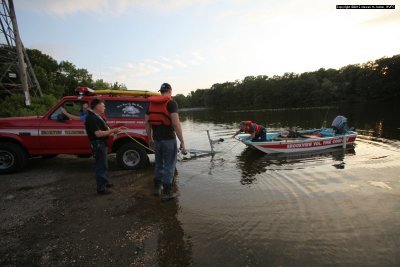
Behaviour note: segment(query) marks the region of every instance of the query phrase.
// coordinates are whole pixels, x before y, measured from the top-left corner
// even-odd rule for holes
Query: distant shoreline
[[[202,107],[196,107],[194,108],[183,108],[179,109],[180,112],[193,111],[199,111],[208,110],[212,108]]]

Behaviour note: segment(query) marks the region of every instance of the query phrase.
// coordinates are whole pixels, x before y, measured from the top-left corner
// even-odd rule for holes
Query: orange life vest
[[[250,126],[253,125],[255,133],[256,134],[258,134],[261,128],[260,125],[256,124],[257,123],[252,123],[252,121],[246,121],[244,132],[246,133],[250,133]]]
[[[171,119],[170,114],[167,109],[167,105],[171,98],[170,96],[152,96],[148,98],[150,102],[149,109],[149,118],[148,120],[151,125],[163,125],[170,126],[171,124]]]

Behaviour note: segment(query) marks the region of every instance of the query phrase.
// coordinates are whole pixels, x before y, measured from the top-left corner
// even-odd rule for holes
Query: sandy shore
[[[185,246],[179,235],[180,229],[176,227],[177,204],[173,201],[168,203],[160,203],[159,199],[151,195],[152,183],[152,166],[140,171],[120,171],[110,159],[110,177],[114,186],[111,195],[101,196],[96,194],[93,172],[93,159],[78,159],[72,156],[61,156],[46,160],[40,158],[31,160],[28,169],[20,173],[1,176],[2,186],[0,190],[0,217],[1,223],[0,266],[20,266],[24,265],[35,266],[69,266],[73,265],[82,266],[155,266],[167,264],[188,265],[190,260],[185,254],[179,253],[180,245]],[[169,246],[168,242],[174,242],[175,246]],[[173,232],[173,237],[166,236]]]

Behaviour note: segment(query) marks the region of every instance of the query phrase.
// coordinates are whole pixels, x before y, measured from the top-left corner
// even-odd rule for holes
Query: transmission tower
[[[0,0],[0,94],[10,94],[23,92],[25,97],[25,103],[28,107],[30,104],[30,93],[36,96],[42,96],[42,91],[32,67],[29,58],[20,38],[18,28],[14,7],[13,0]]]

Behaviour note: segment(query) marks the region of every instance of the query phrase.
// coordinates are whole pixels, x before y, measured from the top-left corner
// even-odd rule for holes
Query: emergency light
[[[79,96],[84,96],[82,95],[88,96],[95,95],[95,90],[92,89],[88,87],[78,87],[75,89],[75,93]]]

